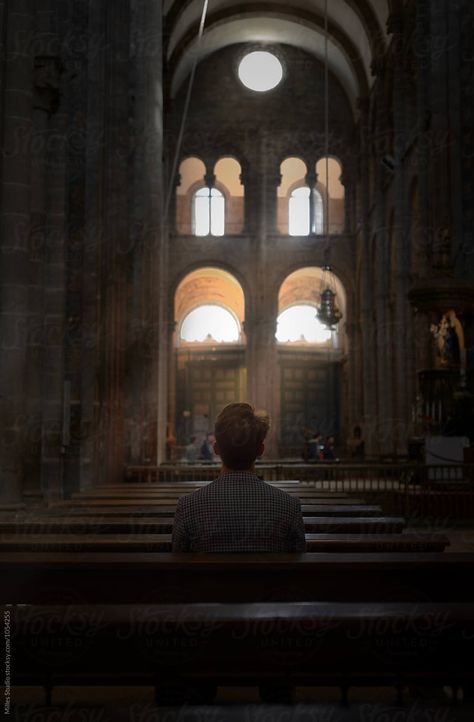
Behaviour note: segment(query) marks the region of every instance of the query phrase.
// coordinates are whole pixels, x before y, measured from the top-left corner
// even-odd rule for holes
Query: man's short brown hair
[[[225,466],[230,469],[240,470],[250,468],[260,452],[261,446],[266,436],[269,426],[268,416],[257,414],[252,406],[247,403],[232,403],[225,407],[218,416],[215,426],[215,435],[220,455]]]

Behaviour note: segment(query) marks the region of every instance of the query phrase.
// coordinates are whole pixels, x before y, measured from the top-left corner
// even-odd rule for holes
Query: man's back
[[[259,479],[254,473],[247,471],[233,471],[221,474],[217,479],[205,487],[189,495],[180,498],[176,511],[173,530],[173,551],[214,552],[305,552],[304,526],[299,500]]]

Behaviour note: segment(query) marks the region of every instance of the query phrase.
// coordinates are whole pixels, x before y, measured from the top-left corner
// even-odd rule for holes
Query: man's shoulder
[[[192,504],[198,503],[206,498],[211,492],[212,495],[215,479],[205,486],[194,491],[184,495],[179,498],[178,503],[182,506],[186,506]]]

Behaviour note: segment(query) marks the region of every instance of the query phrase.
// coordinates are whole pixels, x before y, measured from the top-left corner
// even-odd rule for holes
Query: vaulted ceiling
[[[202,42],[198,48],[197,42],[199,25],[203,8],[203,0],[165,0],[164,6],[167,43],[167,56],[171,93],[175,94],[189,73],[196,53],[198,62],[215,51],[234,43],[288,44],[302,49],[324,61],[325,0],[292,0],[291,4],[284,0],[210,0]],[[397,0],[328,0],[328,58],[331,71],[337,76],[353,105],[358,97],[365,96],[373,80],[371,70],[372,59],[384,51],[387,44],[387,20]]]

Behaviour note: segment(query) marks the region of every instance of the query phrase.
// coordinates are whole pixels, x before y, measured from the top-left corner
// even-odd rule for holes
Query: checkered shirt
[[[304,552],[306,548],[304,524],[299,499],[262,481],[253,473],[246,471],[235,471],[222,474],[207,486],[179,499],[175,514],[172,538],[172,550],[178,552]]]

